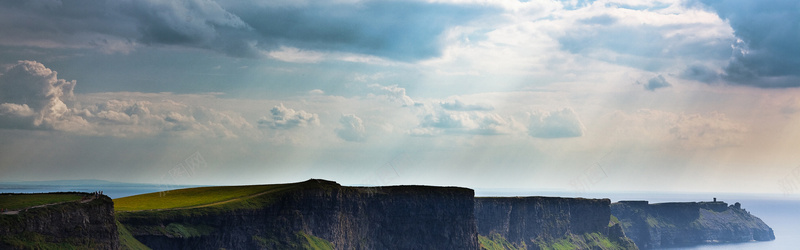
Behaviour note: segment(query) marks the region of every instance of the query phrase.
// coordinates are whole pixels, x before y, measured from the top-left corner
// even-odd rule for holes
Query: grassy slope
[[[69,242],[64,242],[56,243],[54,238],[52,236],[48,236],[32,232],[25,232],[18,235],[0,235],[0,242],[7,244],[15,249],[35,249],[48,250],[52,249],[55,250],[84,249],[91,248],[92,245],[88,245],[79,239],[65,239]]]
[[[124,225],[117,221],[116,223],[118,231],[119,238],[120,244],[120,248],[124,250],[150,250],[150,248],[146,246],[134,238]]]
[[[551,249],[556,250],[581,249],[601,249],[605,250],[628,249],[633,249],[632,245],[630,246],[624,246],[612,241],[605,236],[599,233],[590,233],[592,234],[576,235],[570,235],[567,237],[551,240],[540,240],[536,241],[536,245],[530,249],[540,249],[547,250]],[[498,234],[494,234],[488,237],[479,235],[479,240],[481,249],[494,250],[514,250],[529,249],[524,243],[518,244],[508,242],[505,238]]]
[[[482,235],[478,235],[480,245],[481,249],[494,250],[511,250],[526,249],[524,243],[519,247],[515,244],[508,242],[504,237],[499,234],[495,233],[487,237]]]
[[[326,250],[330,249],[330,250],[334,249],[333,245],[329,242],[321,238],[311,235],[305,233],[301,231],[296,234],[296,236],[299,240],[303,249]]]
[[[178,209],[179,208],[192,208],[217,205],[229,202],[237,201],[264,194],[285,189],[289,184],[275,184],[273,185],[235,186],[192,188],[173,190],[163,193],[158,192],[120,198],[114,200],[115,204],[115,210],[121,212],[147,210]]]
[[[40,205],[63,202],[80,200],[85,194],[71,193],[44,193],[42,194],[4,194],[0,195],[0,208],[4,208],[10,210],[17,210],[29,207]]]

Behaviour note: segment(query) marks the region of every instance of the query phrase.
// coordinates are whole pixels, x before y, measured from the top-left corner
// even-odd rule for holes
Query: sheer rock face
[[[589,233],[600,233],[607,236],[609,232],[610,208],[610,199],[595,199],[544,197],[488,197],[486,198],[475,198],[475,214],[479,234],[484,235],[499,234],[511,242],[519,243],[524,241],[528,246],[536,240],[549,240],[567,237],[571,234],[578,235]]]
[[[622,201],[611,205],[611,213],[620,220],[626,235],[634,241],[640,248],[647,249],[678,246],[688,246],[708,243],[731,242],[767,241],[776,239],[772,230],[760,219],[741,208],[738,203],[730,206],[723,202],[694,202],[672,203],[649,204],[645,201]]]
[[[263,248],[270,249],[291,248],[298,231],[326,240],[336,249],[479,249],[473,211],[473,190],[464,188],[413,186],[401,186],[368,188],[360,187],[343,187],[333,182],[313,180],[320,183],[274,196],[269,204],[257,209],[239,209],[201,214],[161,213],[156,216],[126,216],[119,219],[139,241],[154,249],[254,249]],[[177,237],[145,229],[152,226],[167,227],[171,224],[187,225],[197,228],[214,228],[204,235],[189,237]]]
[[[101,196],[88,202],[68,202],[40,207],[35,207],[23,210],[17,214],[9,215],[0,215],[0,237],[18,239],[24,242],[38,242],[57,246],[70,245],[80,248],[95,249],[120,249],[119,237],[114,215],[113,202],[108,196]],[[5,244],[0,240],[0,249],[15,249]]]

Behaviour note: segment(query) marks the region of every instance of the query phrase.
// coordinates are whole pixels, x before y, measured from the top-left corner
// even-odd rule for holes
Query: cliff
[[[558,245],[569,248],[592,249],[637,249],[625,236],[617,224],[611,223],[610,200],[606,199],[593,199],[546,197],[499,197],[497,198],[475,198],[475,216],[479,235],[488,237],[482,241],[497,239],[508,241],[515,248],[529,248],[533,249],[548,248]]]
[[[401,186],[368,188],[362,187],[343,187],[336,183],[322,180],[310,180],[302,183],[288,184],[274,188],[267,192],[223,204],[177,209],[119,212],[118,219],[136,239],[153,249],[276,249],[299,248],[371,249],[478,249],[478,244],[473,212],[473,191],[465,188],[414,186]]]
[[[93,195],[86,193],[63,193],[63,195],[78,195],[78,200],[55,203],[22,208],[18,211],[6,212],[0,216],[0,249],[120,249],[118,234],[114,216],[113,202],[108,196],[100,196],[95,199]],[[3,194],[5,199],[15,196],[22,196],[29,198],[55,194]],[[93,198],[80,200],[81,196],[93,197]]]
[[[633,240],[640,248],[647,249],[680,246],[687,246],[710,243],[728,242],[767,241],[775,239],[772,229],[760,219],[741,208],[739,203],[732,205],[722,202],[693,202],[649,204],[645,201],[622,201],[611,205],[611,213],[619,219],[627,236]]]

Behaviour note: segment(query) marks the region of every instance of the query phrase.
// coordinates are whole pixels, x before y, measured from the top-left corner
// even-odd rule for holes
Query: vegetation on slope
[[[55,250],[68,249],[93,249],[98,247],[93,242],[75,238],[63,239],[57,239],[53,236],[49,236],[33,232],[23,232],[25,233],[14,235],[4,235],[0,236],[0,246],[4,245],[4,244],[13,249],[36,249],[47,250],[51,249]]]
[[[150,248],[146,246],[134,238],[124,225],[117,221],[116,221],[119,237],[120,244],[120,248],[124,250],[150,250]]]
[[[507,241],[504,237],[497,233],[493,233],[488,237],[482,235],[478,235],[478,237],[481,249],[494,250],[511,250],[526,249],[524,242],[519,247],[515,244]]]
[[[631,246],[624,246],[611,240],[605,236],[599,233],[589,233],[591,234],[577,235],[573,235],[552,241],[538,242],[537,246],[541,249],[546,250],[550,249],[557,250],[580,249],[601,249],[605,250],[618,249],[636,249]]]
[[[70,192],[68,193],[52,193],[30,194],[0,194],[0,208],[10,210],[18,210],[34,206],[79,200],[87,194],[81,193]]]
[[[116,211],[124,212],[129,211],[152,210],[201,207],[234,201],[274,191],[286,186],[286,184],[275,184],[273,185],[235,186],[211,187],[203,187],[172,190],[163,193],[159,192],[138,195],[114,199]]]
[[[628,249],[636,249],[632,242],[616,242],[611,240],[601,233],[589,233],[582,235],[575,235],[571,234],[565,237],[558,239],[538,239],[534,241],[534,245],[530,247],[526,246],[524,242],[520,244],[508,242],[505,238],[500,235],[495,233],[488,237],[480,235],[478,235],[481,249],[492,250],[521,250],[526,249],[557,250],[586,249],[600,249],[605,250]]]
[[[191,188],[171,190],[164,192],[157,192],[125,197],[114,199],[115,207],[115,211],[120,212],[131,212],[151,210],[169,210],[210,207],[245,208],[249,207],[256,208],[264,204],[246,204],[249,199],[270,194],[275,194],[290,190],[314,187],[324,187],[334,185],[339,186],[335,182],[311,179],[311,180],[297,183],[281,184],[237,186],[218,186]]]
[[[256,235],[252,236],[252,238],[260,248],[265,249],[300,249],[323,250],[333,250],[334,248],[333,244],[326,240],[306,233],[302,231],[298,231],[288,239],[278,239],[273,236],[267,237],[263,237]]]

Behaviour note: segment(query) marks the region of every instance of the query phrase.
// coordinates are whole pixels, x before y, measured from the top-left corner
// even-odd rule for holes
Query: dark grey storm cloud
[[[483,7],[445,4],[436,4],[411,1],[367,1],[355,3],[274,4],[233,1],[223,2],[197,0],[177,1],[90,1],[86,0],[64,1],[0,1],[0,44],[16,46],[61,47],[96,47],[111,52],[129,52],[136,44],[180,46],[207,49],[238,57],[260,57],[263,50],[269,51],[284,46],[325,51],[340,51],[372,55],[397,60],[412,61],[441,55],[440,36],[447,28],[474,20],[484,14],[497,11]]]
[[[651,78],[648,82],[644,84],[644,88],[647,90],[651,91],[655,91],[656,89],[669,87],[672,86],[662,75],[658,75],[658,76]]]
[[[719,74],[712,69],[708,67],[701,65],[691,65],[679,75],[683,78],[688,79],[694,80],[706,83],[712,83],[716,82],[719,78]]]
[[[482,8],[440,4],[431,4],[412,1],[367,1],[356,5],[346,4],[316,4],[298,7],[294,6],[253,8],[252,6],[235,6],[230,10],[237,14],[257,32],[267,44],[277,44],[288,43],[297,47],[322,50],[337,50],[374,55],[402,60],[414,60],[440,55],[441,45],[437,38],[448,27],[464,23],[492,10]]]
[[[800,32],[800,2],[793,0],[762,1],[758,0],[699,0],[703,3],[713,8],[721,18],[728,20],[735,32],[735,36],[742,41],[722,76],[726,80],[735,83],[757,87],[768,88],[800,87]]]

